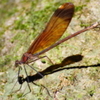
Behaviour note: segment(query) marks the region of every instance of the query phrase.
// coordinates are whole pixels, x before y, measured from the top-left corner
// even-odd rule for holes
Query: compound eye
[[[17,59],[15,62],[15,66],[16,68],[19,64],[19,61]]]

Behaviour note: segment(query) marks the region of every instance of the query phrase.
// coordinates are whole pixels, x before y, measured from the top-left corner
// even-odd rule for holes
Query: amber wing
[[[71,3],[66,3],[62,5],[54,12],[54,13],[50,20],[45,29],[36,39],[31,45],[28,50],[27,53],[29,53],[34,54],[39,52],[47,48],[53,44],[59,39],[60,39],[60,38],[63,34],[68,26],[72,18],[74,11],[74,5]]]

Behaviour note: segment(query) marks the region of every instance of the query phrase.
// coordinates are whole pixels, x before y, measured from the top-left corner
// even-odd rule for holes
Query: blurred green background
[[[20,91],[14,93],[10,92],[16,90],[20,85],[17,83],[12,91],[12,88],[18,78],[14,76],[16,76],[18,72],[18,68],[15,68],[14,64],[16,60],[20,60],[21,57],[24,52],[26,52],[32,42],[41,32],[45,27],[53,13],[61,4],[68,2],[72,2],[75,6],[75,13],[73,18],[67,30],[63,36],[60,38],[63,38],[92,24],[100,20],[100,0],[0,0],[0,100],[55,100],[100,100],[100,36],[100,32],[99,28],[93,29],[89,31],[83,33],[65,42],[49,51],[42,55],[47,55],[53,62],[55,64],[60,64],[66,58],[71,56],[73,61],[73,55],[77,58],[78,55],[83,56],[83,59],[80,61],[75,63],[71,62],[71,60],[66,61],[66,65],[63,65],[64,69],[58,71],[47,75],[43,78],[34,82],[40,85],[42,84],[46,87],[47,87],[50,93],[55,98],[51,98],[48,94],[45,88],[31,84],[30,82],[30,86],[32,91],[28,94],[26,96],[22,97],[22,93],[25,93],[29,91],[28,88],[25,91],[27,84],[25,83]],[[40,60],[39,60],[33,65],[38,71],[42,71],[51,66],[52,64],[48,61],[49,60],[45,58]],[[33,76],[36,72],[32,71],[27,65],[28,74]],[[22,70],[21,74],[24,74],[24,71]],[[70,63],[67,62],[69,61]]]

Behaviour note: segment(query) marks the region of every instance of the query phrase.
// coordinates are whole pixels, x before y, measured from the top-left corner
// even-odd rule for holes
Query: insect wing
[[[47,48],[53,44],[59,39],[60,39],[60,38],[63,34],[67,28],[72,18],[74,11],[74,5],[71,3],[66,3],[62,5],[55,11],[55,12],[51,18],[45,29],[36,39],[31,45],[27,52],[28,53],[34,54],[39,52]]]

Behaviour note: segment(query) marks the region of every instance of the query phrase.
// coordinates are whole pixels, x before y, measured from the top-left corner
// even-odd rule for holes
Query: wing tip
[[[74,8],[74,4],[70,2],[66,3],[65,3],[60,6],[59,9],[62,9],[66,7],[73,8]]]

